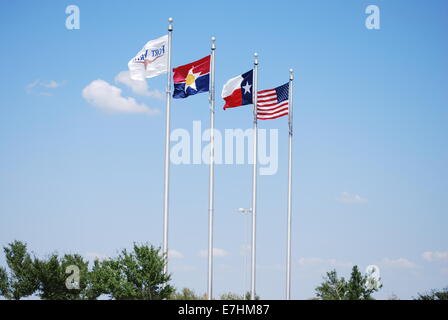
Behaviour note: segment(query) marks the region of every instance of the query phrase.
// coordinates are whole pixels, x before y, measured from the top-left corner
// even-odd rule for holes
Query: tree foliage
[[[61,257],[54,253],[43,259],[32,256],[28,253],[26,244],[16,241],[4,248],[8,270],[0,267],[0,295],[7,299],[20,299],[28,296],[35,295],[46,300],[66,300],[97,299],[101,294],[113,299],[167,299],[174,293],[174,289],[169,283],[171,277],[163,272],[166,261],[158,249],[152,246],[134,244],[132,251],[122,250],[118,257],[102,261],[96,260],[91,270],[89,270],[89,263],[81,256],[77,254],[67,254]]]
[[[244,297],[235,293],[229,292],[220,295],[220,300],[244,300]]]
[[[414,300],[448,300],[448,287],[445,288],[440,290],[433,289],[426,293],[419,293],[417,298]]]
[[[221,300],[251,300],[251,294],[250,292],[246,292],[244,295],[239,295],[235,293],[230,292],[228,293],[222,294],[220,297]],[[260,300],[260,297],[257,295],[255,295],[255,300]]]
[[[0,268],[0,296],[6,296],[8,295],[9,285],[8,276],[7,272],[5,268]]]
[[[199,295],[194,292],[194,290],[187,288],[183,288],[180,292],[176,292],[169,298],[172,300],[206,300],[207,298],[207,294]],[[244,295],[240,295],[236,293],[230,292],[222,294],[219,297],[220,300],[251,300],[250,296],[251,298],[250,292],[246,292]],[[260,300],[260,296],[256,295],[254,300]]]
[[[164,273],[165,258],[161,256],[160,249],[157,249],[152,246],[141,246],[134,244],[133,251],[129,252],[124,248],[116,259],[110,259],[102,261],[95,261],[91,274],[92,285],[90,289],[90,296],[98,296],[103,293],[114,299],[121,300],[128,300],[132,299],[143,300],[155,300],[168,299],[174,292],[174,288],[168,284],[171,276]]]
[[[10,271],[8,274],[5,268],[0,269],[0,294],[8,299],[18,300],[31,295],[36,291],[37,283],[35,275],[35,271],[32,259],[30,255],[27,251],[27,245],[19,241],[14,241],[4,248],[7,265]]]
[[[373,299],[372,294],[380,289],[382,285],[377,285],[376,283],[372,283],[373,279],[367,274],[363,275],[359,270],[358,266],[353,266],[349,281],[343,277],[339,278],[335,269],[327,273],[323,283],[315,289],[317,297],[323,300],[369,300]]]
[[[204,300],[206,299],[206,295],[205,294],[201,296],[202,295],[197,295],[194,291],[194,290],[187,288],[183,288],[180,292],[176,292],[171,295],[170,300]]]
[[[72,255],[64,255],[61,259],[57,254],[53,254],[46,259],[34,258],[34,266],[38,285],[36,293],[41,299],[48,300],[79,300],[88,298],[87,291],[89,282],[88,263],[81,256],[76,254]],[[69,284],[68,286],[67,279],[77,271],[79,272],[78,282]],[[71,266],[75,267],[78,270],[71,270]]]

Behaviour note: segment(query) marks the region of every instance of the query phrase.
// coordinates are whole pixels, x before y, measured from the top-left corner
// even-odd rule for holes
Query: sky
[[[288,69],[295,69],[294,112],[292,261],[292,299],[311,299],[326,272],[333,269],[346,278],[355,264],[363,271],[370,265],[378,265],[383,287],[374,297],[384,300],[394,295],[407,300],[426,290],[448,286],[448,177],[447,84],[446,1],[399,0],[242,1],[162,1],[15,1],[0,3],[0,68],[0,247],[21,239],[38,257],[53,253],[80,253],[88,259],[114,257],[121,248],[130,248],[134,242],[161,246],[163,226],[163,166],[165,123],[165,74],[136,85],[126,77],[127,63],[148,41],[166,34],[168,17],[174,17],[172,60],[173,68],[209,55],[211,35],[216,37],[216,127],[220,130],[252,127],[251,106],[222,111],[221,88],[227,80],[253,68],[253,52],[259,52],[259,89],[270,89],[288,81]],[[169,266],[176,288],[188,287],[202,294],[207,289],[207,241],[208,165],[171,165],[169,245],[171,251]],[[251,206],[252,168],[249,164],[215,166],[215,297],[226,292],[242,293],[250,289],[250,262],[247,248],[250,237],[250,216],[237,211]],[[287,169],[287,118],[259,122],[260,129],[279,129],[278,172],[258,177],[257,250],[257,294],[266,299],[285,298]],[[204,93],[172,102],[171,129],[182,128],[192,133],[193,121],[200,121],[203,129],[209,128],[208,96]],[[375,4],[380,10],[380,30],[370,30],[365,27],[366,7]],[[66,7],[75,4],[80,9],[80,29],[66,29]],[[94,104],[82,92],[93,84]],[[0,265],[7,264],[2,253]]]

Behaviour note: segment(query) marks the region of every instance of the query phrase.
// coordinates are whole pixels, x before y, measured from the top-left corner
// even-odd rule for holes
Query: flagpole
[[[164,176],[164,214],[163,219],[164,223],[163,236],[163,253],[165,257],[166,261],[164,268],[164,273],[167,274],[168,272],[168,232],[169,210],[169,178],[170,160],[169,156],[170,150],[170,118],[171,96],[171,77],[172,73],[171,68],[172,35],[173,29],[173,18],[169,18],[168,21],[169,22],[168,29],[168,52],[167,75],[166,100],[166,121],[165,144],[165,153]]]
[[[211,37],[211,57],[210,80],[209,102],[210,106],[210,153],[209,176],[209,198],[208,221],[208,278],[207,297],[210,301],[213,297],[213,226],[214,204],[214,133],[215,102],[215,54],[216,44],[215,46],[216,37]]]
[[[289,134],[288,142],[289,140],[288,151],[289,155],[288,162],[288,193],[287,216],[287,261],[286,284],[286,299],[289,300],[291,299],[291,237],[292,203],[292,150],[293,128],[293,82],[294,78],[293,69],[288,70],[290,74],[289,79],[289,91],[288,95],[289,101],[288,122]]]
[[[252,211],[252,234],[251,257],[251,300],[255,300],[256,276],[256,206],[257,184],[257,163],[258,159],[257,154],[258,137],[257,120],[257,93],[258,71],[258,54],[254,53],[253,81],[253,86],[252,90],[253,98],[253,118],[254,116],[253,125],[253,170]]]

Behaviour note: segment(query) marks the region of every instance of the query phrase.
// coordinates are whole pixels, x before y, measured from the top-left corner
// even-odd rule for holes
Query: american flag
[[[283,116],[288,115],[289,105],[289,82],[276,88],[267,90],[259,91],[257,94],[257,118],[261,120],[265,120],[278,118]]]

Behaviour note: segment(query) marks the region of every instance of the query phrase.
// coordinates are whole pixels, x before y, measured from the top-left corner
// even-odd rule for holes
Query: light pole
[[[249,259],[248,250],[250,248],[249,229],[250,231],[249,225],[249,221],[248,219],[252,213],[252,208],[239,208],[238,211],[243,216],[244,220],[244,243],[242,252],[243,258],[243,271],[244,277],[243,275],[245,289],[243,294],[245,295],[247,294],[245,293],[250,291],[250,285],[248,282],[248,275],[249,271],[248,267],[249,263]]]

